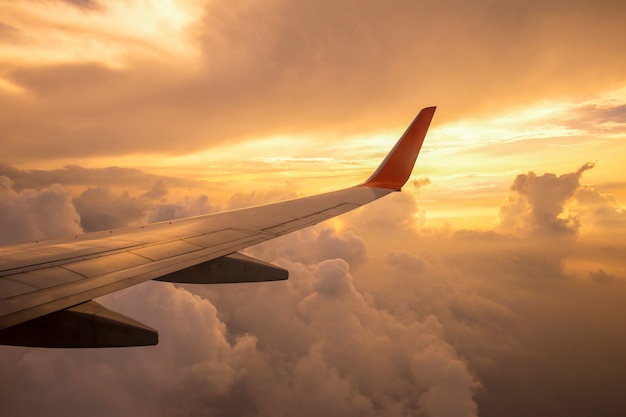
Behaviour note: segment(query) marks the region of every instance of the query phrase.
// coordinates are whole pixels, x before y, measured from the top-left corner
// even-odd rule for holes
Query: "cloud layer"
[[[626,340],[618,325],[625,318],[626,264],[607,263],[585,275],[569,274],[566,264],[597,245],[584,230],[602,216],[598,211],[582,211],[592,203],[623,216],[615,201],[579,180],[591,166],[567,174],[521,174],[512,180],[511,195],[501,210],[514,201],[524,201],[526,214],[519,217],[525,229],[503,230],[462,230],[430,228],[411,188],[342,217],[340,223],[319,225],[249,249],[247,253],[289,269],[292,274],[287,282],[215,286],[177,286],[152,281],[102,298],[103,304],[159,329],[161,342],[153,348],[71,351],[3,347],[0,365],[4,383],[0,392],[0,408],[6,415],[63,415],[89,412],[101,415],[132,412],[136,415],[235,415],[239,416],[310,415],[457,416],[553,416],[555,408],[564,416],[579,412],[618,416],[624,407],[622,354]],[[61,186],[17,192],[10,189],[10,180],[4,180],[12,197],[57,192],[69,208],[73,202]],[[553,224],[567,213],[576,217],[577,233],[566,232]],[[623,242],[618,238],[602,241],[603,251],[623,251]],[[165,189],[158,183],[140,198],[163,197]],[[110,211],[117,222],[130,220],[123,211]],[[76,210],[63,215],[77,227]],[[42,223],[50,211],[36,212]],[[381,222],[380,212],[396,218]],[[115,201],[125,196],[108,194],[108,200]],[[541,188],[540,199],[532,197]],[[34,392],[39,401],[29,401]],[[34,216],[22,209],[26,218]]]
[[[81,233],[80,218],[72,202],[70,193],[58,184],[51,185],[38,191],[31,189],[19,191],[14,190],[14,182],[6,176],[0,176],[0,231],[0,244],[6,244],[18,241],[32,241],[47,238],[56,238],[69,236]]]

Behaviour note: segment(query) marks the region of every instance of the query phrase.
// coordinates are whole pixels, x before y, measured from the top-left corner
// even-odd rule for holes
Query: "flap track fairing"
[[[288,279],[288,271],[284,269],[263,261],[236,252],[230,255],[225,256],[184,269],[157,278],[155,280],[178,283],[205,284],[235,283],[275,281]]]

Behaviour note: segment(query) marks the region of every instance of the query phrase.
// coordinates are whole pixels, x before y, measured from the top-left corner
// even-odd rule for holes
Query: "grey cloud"
[[[477,406],[472,397],[472,390],[467,387],[477,388],[478,384],[468,372],[466,364],[459,360],[450,360],[450,357],[446,355],[437,355],[436,359],[432,357],[423,358],[422,363],[418,363],[414,372],[418,374],[425,372],[434,372],[428,376],[434,379],[431,387],[420,401],[420,403],[429,414],[433,416],[464,416],[477,415]],[[438,359],[441,362],[437,368],[433,370],[432,362]],[[456,400],[450,401],[451,397]],[[425,366],[425,371],[421,366]]]
[[[570,115],[564,115],[564,125],[571,128],[579,129],[583,129],[591,133],[598,131],[604,133],[613,129],[619,129],[626,124],[626,105],[613,105],[609,106],[601,104],[579,106]]]
[[[152,207],[146,215],[146,219],[148,223],[171,220],[173,219],[198,215],[206,214],[218,211],[218,207],[214,206],[206,195],[201,195],[196,198],[187,197],[184,201],[173,203],[162,203]]]
[[[334,230],[329,228],[325,228],[321,230],[316,243],[319,252],[315,255],[318,259],[331,259],[335,257],[341,258],[353,265],[358,265],[367,262],[368,258],[367,254],[368,250],[365,241],[359,236],[352,231],[347,230],[339,234]]]
[[[279,245],[259,245],[248,250],[256,256],[265,257],[276,259],[288,259],[292,261],[310,264],[337,258],[343,259],[352,265],[362,265],[368,260],[368,248],[362,237],[349,230],[340,234],[331,227],[320,226],[299,231],[280,238]]]
[[[166,201],[171,187],[193,193],[193,189],[206,190],[210,188],[206,182],[173,177],[168,177],[147,173],[142,170],[118,167],[98,168],[86,168],[78,166],[69,166],[53,170],[21,170],[10,166],[0,164],[0,173],[10,177],[12,182],[11,188],[20,193],[30,189],[40,190],[48,188],[57,182],[69,187],[79,188],[88,186],[72,200],[76,210],[80,215],[80,223],[86,232],[126,226],[133,223],[163,221],[187,216],[204,214],[217,211],[218,207],[210,202],[206,194],[195,197],[184,196],[173,202]]]
[[[39,415],[44,414],[56,416],[86,414],[101,416],[131,412],[138,416],[173,415],[219,412],[218,406],[225,404],[230,389],[239,378],[238,371],[243,357],[254,355],[255,347],[254,337],[243,337],[233,344],[228,343],[225,337],[225,326],[217,317],[217,312],[211,303],[193,296],[186,291],[161,283],[150,283],[104,298],[103,303],[150,324],[160,323],[162,341],[158,348],[119,349],[95,351],[91,350],[46,350],[11,348],[3,347],[3,357],[12,359],[1,361],[2,373],[9,379],[3,379],[1,410],[5,413],[16,416]],[[36,401],[30,401],[33,390],[47,392],[45,396]],[[182,396],[187,399],[198,398],[193,403],[196,409],[189,409],[190,404],[179,401]],[[181,343],[187,347],[182,352],[178,347]],[[143,299],[142,303],[136,303],[137,296]],[[65,382],[59,385],[59,378],[63,378]],[[8,380],[20,382],[9,384]],[[192,325],[195,331],[189,332]]]
[[[578,253],[567,253],[558,245],[538,245],[525,239],[503,237],[496,240],[458,238],[454,235],[450,238],[432,236],[420,239],[412,253],[386,255],[394,272],[383,274],[389,282],[371,289],[379,308],[388,309],[398,316],[420,315],[428,312],[436,317],[446,331],[446,338],[461,356],[467,360],[481,384],[475,395],[480,415],[488,416],[505,415],[516,416],[529,415],[553,416],[556,406],[565,415],[587,410],[594,414],[599,407],[605,414],[618,416],[624,401],[612,386],[619,383],[621,371],[611,369],[619,355],[617,346],[626,346],[625,336],[609,324],[624,317],[619,305],[625,289],[619,277],[600,269],[581,281],[568,275],[562,268],[561,262],[569,256],[576,258]],[[429,251],[437,252],[437,259],[423,260]],[[596,281],[603,282],[601,289],[596,288]],[[575,384],[564,383],[570,379],[576,380]],[[596,352],[605,352],[608,356],[602,357]]]
[[[390,314],[375,309],[355,287],[346,261],[335,259],[297,269],[291,280],[277,287],[274,283],[235,287],[201,287],[193,291],[200,296],[164,283],[149,283],[107,296],[102,303],[160,329],[162,343],[156,348],[85,353],[79,361],[67,352],[55,352],[46,359],[46,350],[31,350],[29,355],[40,356],[49,368],[73,369],[71,381],[62,388],[86,400],[79,403],[62,402],[58,396],[50,396],[37,403],[24,404],[25,397],[12,398],[10,405],[16,416],[37,413],[45,407],[61,414],[82,412],[95,404],[91,392],[102,390],[105,403],[97,407],[102,415],[129,409],[141,415],[179,415],[185,413],[196,415],[240,415],[244,416],[331,415],[401,416],[412,415],[447,416],[452,409],[460,416],[475,416],[477,411],[470,398],[477,383],[450,345],[443,340],[442,327],[431,317],[423,322],[403,323]],[[43,369],[46,379],[29,380],[31,391],[42,389],[55,375]],[[21,373],[29,374],[37,365],[19,360]],[[287,350],[274,342],[276,332],[284,333]],[[238,320],[241,332],[237,335],[231,335],[231,324]],[[445,396],[457,398],[452,404],[440,402]],[[6,374],[13,375],[19,370],[9,367]],[[91,384],[84,383],[87,375],[91,376]],[[149,375],[150,384],[140,382]],[[120,395],[120,401],[106,401]],[[217,311],[223,311],[224,318],[219,318]],[[283,305],[277,309],[271,308],[276,303]],[[99,371],[107,375],[98,379]]]
[[[161,179],[154,183],[152,188],[142,195],[142,197],[153,200],[160,199],[166,196],[169,192],[165,180]]]
[[[172,203],[167,204],[160,204],[153,209],[148,215],[148,223],[164,221],[171,220],[184,217],[187,212],[186,207],[180,204]]]
[[[24,189],[18,192],[13,188],[14,184],[11,179],[4,176],[0,176],[0,243],[5,244],[23,241],[30,241],[48,238],[55,238],[71,236],[82,232],[79,215],[72,204],[70,193],[57,183],[40,190]]]
[[[397,252],[390,252],[386,254],[385,259],[388,264],[397,269],[406,271],[407,270],[415,271],[417,273],[424,271],[426,267],[426,263],[419,257],[405,253]]]
[[[114,194],[110,188],[105,186],[90,187],[79,196],[73,200],[75,206],[81,218],[81,224],[85,231],[95,231],[127,226],[132,224],[156,222],[197,215],[206,214],[218,211],[218,207],[212,204],[206,195],[201,195],[195,198],[187,196],[181,201],[169,203],[162,199],[168,194],[168,190],[160,180],[148,192],[136,197],[131,196],[127,191],[122,191],[119,195]],[[161,202],[153,202],[158,198],[162,198]]]
[[[136,197],[132,197],[125,191],[118,195],[114,195],[109,187],[101,186],[97,187],[90,187],[86,190],[77,198],[73,200],[74,205],[81,218],[81,225],[85,231],[89,232],[114,228],[123,227],[139,221],[151,204],[145,199]]]
[[[281,265],[290,269],[292,278],[283,285],[274,283],[234,287],[186,287],[195,293],[213,300],[229,329],[237,329],[239,334],[253,333],[258,339],[259,350],[274,357],[278,351],[290,354],[282,361],[273,363],[274,372],[285,373],[286,378],[277,378],[269,392],[264,383],[246,384],[253,391],[264,393],[256,396],[258,415],[266,415],[267,407],[273,407],[269,414],[276,414],[275,408],[278,403],[286,415],[296,410],[314,415],[323,413],[354,415],[448,415],[446,408],[460,415],[476,415],[475,404],[470,400],[477,384],[464,362],[460,361],[453,348],[443,338],[444,331],[434,316],[422,321],[417,313],[411,320],[377,307],[372,294],[363,291],[361,281],[366,271],[356,266],[356,272],[351,272],[352,266],[344,260],[308,257],[305,264],[288,260],[287,253],[311,251],[308,240],[288,241],[283,238],[266,244],[253,254],[267,260],[276,259]],[[444,406],[441,400],[454,395],[455,401]],[[307,373],[302,373],[304,364],[317,364],[312,368],[306,367]],[[331,393],[342,393],[341,400]],[[320,385],[314,381],[327,381]]]
[[[620,229],[626,226],[626,210],[618,205],[616,198],[612,194],[600,192],[591,186],[582,186],[577,191],[575,197],[579,207],[578,210],[580,216],[583,217],[587,224],[611,230]]]
[[[314,273],[316,280],[313,285],[313,289],[319,293],[331,297],[336,295],[338,296],[347,291],[352,284],[352,279],[348,274],[348,264],[339,258],[334,260],[326,260],[317,265]]]
[[[552,235],[561,236],[576,233],[580,225],[578,218],[571,215],[566,218],[559,217],[563,214],[565,202],[572,198],[580,185],[579,180],[584,171],[593,168],[594,164],[588,163],[576,171],[558,176],[551,173],[546,173],[540,176],[531,171],[526,174],[519,174],[510,189],[514,192],[500,209],[500,226],[503,230],[511,232],[532,233],[542,235]]]

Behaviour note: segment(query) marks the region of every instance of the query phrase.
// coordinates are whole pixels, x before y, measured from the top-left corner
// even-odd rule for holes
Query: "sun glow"
[[[26,3],[0,3],[0,13],[3,17],[3,23],[8,24],[12,34],[12,42],[0,43],[0,60],[14,64],[31,65],[94,62],[117,68],[125,67],[127,60],[142,57],[156,59],[173,56],[178,58],[193,59],[199,54],[197,45],[193,38],[190,28],[202,15],[201,3],[197,1],[137,1],[107,1],[101,6],[76,7],[62,2],[48,2],[40,4],[35,8]]]

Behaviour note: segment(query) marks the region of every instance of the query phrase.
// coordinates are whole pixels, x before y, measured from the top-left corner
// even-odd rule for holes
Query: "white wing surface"
[[[361,185],[333,192],[260,206],[139,226],[78,235],[70,238],[0,246],[0,344],[48,347],[104,347],[150,345],[159,342],[155,329],[106,309],[92,299],[149,280],[206,284],[267,281],[287,279],[288,274],[285,270],[238,253],[242,249],[318,223],[371,202],[401,188],[408,179],[435,111],[434,106],[422,110],[373,175]]]

